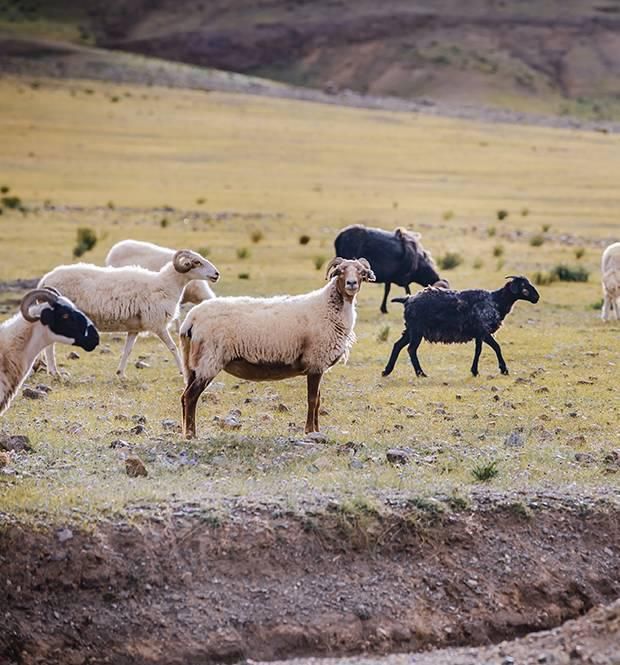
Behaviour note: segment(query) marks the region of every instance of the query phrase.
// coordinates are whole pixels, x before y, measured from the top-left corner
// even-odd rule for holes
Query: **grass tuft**
[[[491,461],[491,462],[480,464],[476,466],[472,470],[472,474],[475,479],[481,482],[487,482],[497,476],[499,472],[496,461]]]
[[[450,270],[455,268],[463,262],[463,258],[459,253],[455,252],[448,251],[442,256],[438,257],[437,262],[440,269],[445,270]]]

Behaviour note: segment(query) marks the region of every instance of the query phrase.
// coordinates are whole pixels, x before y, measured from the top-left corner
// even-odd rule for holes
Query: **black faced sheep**
[[[428,252],[424,249],[419,241],[420,235],[401,228],[391,232],[358,224],[343,228],[335,239],[336,255],[351,259],[364,257],[369,261],[376,276],[377,283],[385,283],[384,295],[380,312],[387,313],[387,300],[392,283],[404,287],[407,294],[411,294],[409,285],[412,281],[423,286],[432,285],[440,279],[434,261]]]
[[[37,356],[45,347],[56,342],[78,346],[87,351],[92,351],[99,344],[99,335],[92,322],[66,298],[61,296],[55,289],[38,289],[28,292],[21,301],[20,312],[0,326],[0,414],[7,409],[12,398],[30,371]]]
[[[499,345],[492,335],[497,331],[517,300],[525,300],[536,304],[540,295],[526,277],[512,275],[503,287],[494,291],[478,289],[459,291],[430,287],[408,298],[397,298],[392,301],[404,303],[405,329],[400,339],[395,343],[389,360],[382,374],[387,377],[392,371],[401,350],[407,345],[411,361],[417,376],[426,376],[420,365],[417,355],[417,350],[423,338],[430,342],[453,343],[462,343],[475,340],[475,352],[471,370],[474,376],[478,376],[478,364],[483,341],[495,351],[501,373],[509,374]]]
[[[334,258],[327,268],[328,284],[322,288],[302,295],[266,298],[226,297],[206,301],[192,308],[180,328],[186,388],[182,396],[183,433],[189,439],[196,435],[196,409],[198,398],[219,372],[223,370],[237,377],[253,381],[278,380],[303,375],[307,376],[308,404],[305,432],[319,432],[318,418],[320,402],[320,386],[323,373],[341,359],[345,359],[355,339],[354,328],[356,318],[355,301],[363,281],[374,281],[373,273],[366,259],[352,260]]]

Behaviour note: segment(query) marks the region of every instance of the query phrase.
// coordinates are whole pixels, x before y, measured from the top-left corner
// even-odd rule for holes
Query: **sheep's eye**
[[[66,313],[64,314],[63,314],[61,318],[64,319],[64,320],[69,319],[69,315]]]
[[[528,295],[529,292],[527,288],[525,288],[522,290],[522,294],[524,295]]]

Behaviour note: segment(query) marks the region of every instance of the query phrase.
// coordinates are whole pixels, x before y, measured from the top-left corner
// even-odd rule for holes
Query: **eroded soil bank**
[[[611,506],[589,507],[564,503],[526,508],[520,502],[438,513],[427,505],[401,506],[382,516],[364,509],[331,509],[301,516],[273,509],[237,507],[222,521],[196,506],[80,530],[75,527],[35,528],[6,521],[0,532],[0,663],[199,663],[306,656],[427,650],[440,647],[494,643],[555,626],[620,597],[620,512]]]

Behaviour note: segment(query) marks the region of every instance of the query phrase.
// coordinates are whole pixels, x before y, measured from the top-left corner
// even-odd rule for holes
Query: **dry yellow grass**
[[[324,274],[313,267],[316,257],[331,257],[336,230],[349,223],[362,222],[387,228],[403,225],[422,231],[424,245],[438,255],[457,250],[465,262],[446,275],[455,287],[498,287],[506,274],[541,271],[557,263],[582,264],[592,272],[588,283],[543,286],[538,306],[520,302],[498,335],[512,375],[499,377],[492,352],[484,350],[478,380],[468,375],[474,346],[421,346],[420,358],[430,378],[416,380],[404,352],[392,377],[379,376],[403,322],[401,306],[393,304],[387,317],[379,315],[380,287],[366,286],[359,297],[358,339],[348,366],[337,366],[324,380],[322,425],[331,442],[307,456],[287,439],[299,438],[305,410],[305,382],[301,379],[269,384],[242,383],[224,374],[199,408],[199,441],[189,444],[162,429],[162,418],[180,419],[179,396],[183,385],[164,346],[151,339],[139,339],[134,355],[148,354],[149,370],[130,369],[126,383],[112,377],[122,345],[107,339],[113,354],[82,354],[80,361],[66,361],[67,348],[58,350],[72,380],[55,383],[45,403],[18,398],[2,422],[2,431],[29,434],[36,450],[12,461],[17,474],[0,476],[0,505],[19,513],[118,510],[132,504],[177,499],[219,501],[238,495],[280,498],[294,505],[319,492],[368,497],[377,492],[400,490],[410,494],[467,493],[474,485],[473,466],[497,459],[499,474],[491,484],[504,489],[619,487],[603,456],[618,446],[618,324],[603,325],[591,305],[600,298],[598,241],[618,236],[620,137],[598,133],[499,125],[210,93],[93,84],[2,80],[0,84],[2,134],[1,179],[31,209],[27,215],[6,210],[0,218],[1,280],[38,275],[71,257],[77,226],[91,226],[101,239],[85,259],[100,263],[113,242],[129,236],[178,247],[207,248],[223,276],[217,291],[222,294],[300,293],[322,285]],[[108,446],[116,438],[126,439],[149,466],[149,478],[127,479],[122,458],[126,451]],[[415,461],[401,469],[384,463],[386,448],[411,446]],[[211,418],[241,408],[242,430],[223,435]],[[350,456],[336,452],[348,440],[360,445],[361,468],[350,468]],[[146,415],[147,433],[130,435],[131,423],[114,417]],[[505,436],[520,427],[526,439],[523,449],[504,446]],[[577,237],[586,250],[579,262],[561,236]],[[528,242],[545,225],[550,226],[540,248]],[[241,260],[236,251],[245,246],[251,255]],[[306,246],[297,241],[304,232],[312,238]],[[257,244],[250,239],[256,229],[264,235]],[[510,213],[502,222],[495,215],[501,208]],[[286,403],[289,413],[272,408]],[[387,342],[378,341],[387,326]],[[504,254],[492,255],[499,243]]]

